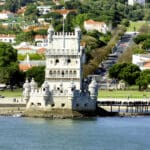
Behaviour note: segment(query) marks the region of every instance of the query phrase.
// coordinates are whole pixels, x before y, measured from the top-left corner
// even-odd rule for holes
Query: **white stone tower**
[[[95,112],[96,108],[97,96],[97,84],[94,78],[87,89],[82,86],[82,72],[83,72],[82,68],[85,58],[84,52],[84,48],[80,44],[81,36],[81,32],[79,28],[75,28],[75,32],[55,32],[51,26],[48,30],[48,42],[49,44],[45,55],[46,55],[45,81],[41,88],[37,89],[37,84],[32,80],[30,84],[27,80],[24,85],[24,89],[23,94],[24,94],[24,98],[27,102],[27,109],[39,108],[45,110],[58,110],[58,112],[61,110],[69,110],[85,112]]]
[[[47,52],[46,53],[46,71],[45,80],[50,84],[51,90],[54,89],[61,90],[62,87],[65,91],[66,88],[67,90],[70,84],[70,81],[73,81],[77,89],[81,90],[82,86],[82,64],[84,60],[83,49],[80,45],[81,32],[79,28],[75,28],[75,32],[67,32],[69,33],[61,32],[54,32],[53,28],[51,26],[48,30],[48,43],[49,43]]]

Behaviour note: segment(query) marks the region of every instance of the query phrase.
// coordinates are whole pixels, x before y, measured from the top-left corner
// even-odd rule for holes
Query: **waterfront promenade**
[[[103,109],[108,112],[112,113],[127,114],[141,114],[146,115],[150,114],[150,98],[144,98],[140,99],[132,98],[101,98],[99,99],[98,100],[97,105],[98,107]]]
[[[106,111],[107,112],[112,113],[116,113],[119,115],[140,115],[149,115],[150,113],[150,98],[144,98],[140,99],[132,98],[99,98],[97,102],[97,104],[98,108],[99,108]],[[20,113],[23,114],[26,108],[26,101],[23,100],[22,97],[17,97],[15,98],[11,97],[7,97],[5,98],[0,98],[0,115],[11,115]],[[101,115],[101,112],[99,112],[98,115]],[[107,116],[107,113],[106,114]]]

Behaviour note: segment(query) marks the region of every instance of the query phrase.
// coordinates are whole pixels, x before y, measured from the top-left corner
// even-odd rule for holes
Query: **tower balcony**
[[[81,56],[81,52],[80,52],[76,49],[50,49],[46,51],[46,56],[53,56],[58,55],[56,56],[61,56],[68,55],[66,56],[71,55]]]

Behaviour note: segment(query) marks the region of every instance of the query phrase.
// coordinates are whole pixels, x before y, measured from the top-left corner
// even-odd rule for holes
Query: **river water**
[[[0,118],[0,150],[150,150],[150,117],[113,117],[85,119],[81,119],[75,120],[70,119],[58,120],[60,119],[52,120],[48,119],[26,118],[1,117]]]

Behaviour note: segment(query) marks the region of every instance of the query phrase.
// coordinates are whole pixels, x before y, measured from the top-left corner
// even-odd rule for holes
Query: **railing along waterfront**
[[[97,103],[97,106],[103,108],[108,111],[111,112],[116,112],[121,113],[119,112],[134,113],[150,113],[150,101],[149,99],[137,100],[132,101],[128,100],[124,101],[126,100],[118,100],[120,99],[116,100],[116,98],[113,102],[113,100],[107,100],[109,101],[105,100],[106,101],[102,100],[104,101],[99,100]]]

